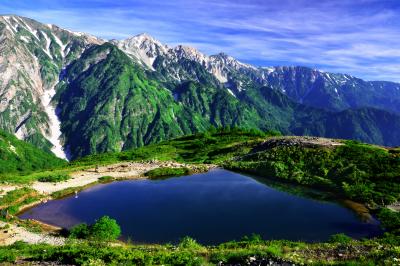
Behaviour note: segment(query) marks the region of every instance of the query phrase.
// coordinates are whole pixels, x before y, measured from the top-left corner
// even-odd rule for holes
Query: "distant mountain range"
[[[311,135],[360,140],[371,143],[393,146],[400,145],[400,83],[377,81],[370,82],[345,74],[334,74],[303,67],[257,67],[242,63],[223,53],[207,56],[193,48],[184,46],[168,47],[146,34],[141,34],[125,40],[104,40],[87,34],[69,31],[53,25],[45,25],[30,19],[12,15],[0,17],[0,128],[60,157],[76,158],[84,155],[131,148],[181,135],[205,130],[211,126],[237,126],[264,130],[277,129],[284,134]]]

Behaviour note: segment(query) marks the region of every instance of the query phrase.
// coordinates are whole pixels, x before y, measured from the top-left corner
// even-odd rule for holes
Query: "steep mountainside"
[[[27,140],[46,150],[52,150],[63,158],[63,153],[59,146],[57,133],[58,127],[55,112],[50,102],[51,98],[55,93],[54,87],[58,82],[58,78],[63,67],[70,62],[78,57],[89,44],[102,42],[96,38],[79,33],[68,32],[53,25],[45,25],[30,19],[16,16],[0,16],[0,23],[0,102],[0,123],[2,129],[15,133],[18,138]]]
[[[132,148],[181,135],[205,130],[211,126],[237,126],[265,130],[276,129],[285,134],[313,135],[355,139],[367,142],[388,145],[400,145],[400,84],[387,82],[367,82],[348,75],[327,73],[303,67],[280,67],[260,68],[242,63],[223,53],[211,56],[206,56],[193,48],[184,46],[168,47],[144,33],[125,40],[107,42],[89,35],[61,29],[53,25],[45,25],[29,19],[15,16],[1,16],[0,21],[0,100],[0,122],[1,128],[63,158],[68,157],[75,158],[87,154]]]
[[[62,165],[66,162],[58,158],[53,155],[43,151],[26,142],[19,140],[14,136],[3,131],[0,131],[0,174],[8,174],[16,172],[25,172],[44,169]]]
[[[370,82],[345,74],[328,73],[305,67],[256,67],[242,63],[232,57],[222,53],[215,55],[207,56],[193,48],[184,46],[170,47],[164,45],[147,34],[141,34],[123,41],[113,41],[120,49],[149,69],[160,73],[165,80],[177,83],[188,79],[202,82],[203,80],[198,74],[198,65],[210,73],[224,86],[235,95],[248,88],[266,86],[280,90],[296,102],[319,108],[335,111],[340,111],[350,108],[373,107],[393,112],[400,114],[400,84],[391,82],[378,81]]]
[[[203,83],[194,81],[185,81],[169,90],[164,87],[164,81],[158,81],[151,72],[145,71],[114,45],[108,43],[98,46],[93,46],[85,51],[80,58],[67,67],[58,86],[57,100],[66,144],[73,158],[93,153],[122,150],[160,141],[181,135],[205,130],[211,126],[236,126],[266,130],[277,129],[286,134],[304,134],[350,138],[383,144],[398,144],[399,130],[391,130],[391,133],[386,133],[388,129],[400,128],[400,117],[383,111],[369,108],[351,111],[349,115],[331,112],[296,103],[280,91],[266,87],[244,89],[236,97],[223,88],[214,86],[213,76],[206,71],[198,72],[204,79]],[[390,124],[381,121],[381,116],[392,120]],[[189,61],[194,65],[198,63]]]

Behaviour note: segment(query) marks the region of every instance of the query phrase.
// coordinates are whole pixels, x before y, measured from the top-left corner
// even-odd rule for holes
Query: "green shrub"
[[[271,244],[266,248],[266,252],[271,255],[275,257],[281,257],[283,255],[282,248],[280,245],[276,244]]]
[[[197,250],[203,248],[196,240],[188,236],[182,238],[179,244],[179,247],[184,249],[188,249]]]
[[[330,237],[329,242],[334,243],[347,244],[351,242],[352,240],[352,238],[343,233],[338,233],[340,234],[335,234]]]
[[[15,252],[14,252],[10,250],[6,250],[0,249],[0,262],[4,262],[13,263],[16,261],[16,256]]]
[[[164,177],[179,176],[186,175],[190,174],[190,169],[189,169],[185,167],[175,168],[165,167],[161,167],[149,171],[145,173],[145,176],[150,177],[148,178],[155,179],[160,177]]]
[[[90,235],[90,229],[88,225],[84,223],[83,223],[75,226],[70,229],[70,233],[69,237],[71,238],[82,239],[87,239]]]
[[[101,183],[107,183],[112,181],[116,179],[115,178],[111,176],[103,176],[101,177],[97,180]]]
[[[103,216],[92,225],[90,229],[90,236],[95,239],[97,240],[106,241],[115,240],[119,237],[121,233],[121,229],[117,222],[113,219],[107,216]]]
[[[378,211],[377,216],[380,221],[382,226],[387,230],[395,234],[400,235],[400,213],[391,210],[386,208],[383,208]]]
[[[121,229],[115,220],[107,216],[103,216],[92,225],[88,225],[84,223],[74,226],[70,231],[69,237],[76,239],[89,239],[99,241],[110,241],[115,240],[119,237],[121,233]]]
[[[70,176],[66,174],[54,173],[56,174],[51,174],[39,177],[38,180],[38,181],[43,182],[59,182],[67,180],[71,177]]]
[[[249,236],[244,236],[242,237],[242,241],[248,242],[251,243],[261,243],[263,240],[261,236],[262,235],[256,234],[254,234],[254,233]]]

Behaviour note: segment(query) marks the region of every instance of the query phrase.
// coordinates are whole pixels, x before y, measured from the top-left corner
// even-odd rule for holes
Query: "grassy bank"
[[[360,143],[352,141],[344,141],[343,145],[333,146],[308,147],[301,144],[268,146],[268,142],[258,147],[254,151],[224,163],[224,167],[238,171],[246,172],[294,184],[302,185],[333,192],[342,197],[367,204],[372,207],[379,205],[383,206],[400,200],[400,149],[389,149]]]
[[[294,264],[319,265],[396,265],[400,256],[400,251],[398,247],[381,241],[370,240],[356,241],[349,239],[342,235],[332,237],[332,242],[311,244],[301,242],[281,241],[265,241],[256,236],[249,237],[239,241],[234,241],[215,246],[202,246],[192,239],[184,238],[179,245],[111,245],[99,242],[92,242],[82,241],[78,243],[73,241],[61,247],[42,244],[30,245],[19,242],[7,247],[0,247],[0,261],[13,263],[17,260],[57,262],[65,264],[84,265],[243,265],[264,263],[266,265],[270,262]]]

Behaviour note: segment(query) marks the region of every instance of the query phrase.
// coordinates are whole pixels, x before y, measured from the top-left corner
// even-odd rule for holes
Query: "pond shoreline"
[[[71,178],[74,182],[65,181],[57,183],[44,184],[44,182],[35,182],[35,188],[41,187],[44,197],[39,200],[23,206],[21,206],[15,217],[17,221],[21,219],[18,216],[35,207],[50,200],[54,200],[63,198],[82,190],[89,188],[96,185],[118,181],[129,180],[135,180],[150,179],[144,175],[147,171],[162,167],[171,167],[173,168],[186,167],[193,170],[193,174],[198,173],[206,172],[212,169],[223,168],[216,165],[210,165],[204,164],[200,165],[188,164],[184,164],[173,162],[161,162],[154,161],[150,162],[126,162],[103,166],[75,172],[71,174]],[[344,199],[336,198],[334,200],[354,212],[365,221],[373,219],[369,209],[363,204]],[[64,228],[48,223],[43,222],[35,219],[30,219],[30,221],[41,227],[46,235],[50,234],[62,237],[60,233]],[[99,181],[102,176],[112,176],[111,180],[105,182]],[[84,184],[81,186],[66,186],[66,183],[71,184]],[[91,181],[95,178],[94,182],[88,183],[89,179]],[[58,193],[57,197],[54,193]]]
[[[192,177],[188,176],[188,180],[184,179],[176,178],[164,180],[160,180],[156,182],[141,182],[136,185],[136,182],[127,182],[119,185],[118,182],[114,182],[109,186],[102,186],[77,199],[72,196],[67,199],[60,202],[52,202],[41,207],[29,214],[26,214],[20,217],[24,219],[42,219],[39,217],[43,217],[44,221],[50,224],[55,224],[65,228],[69,228],[79,222],[83,222],[90,223],[100,215],[106,213],[116,219],[121,222],[121,226],[124,226],[122,222],[126,219],[118,215],[120,214],[110,212],[107,208],[101,211],[100,210],[88,215],[85,210],[80,209],[78,206],[91,206],[89,210],[94,210],[96,204],[104,204],[109,200],[111,195],[115,195],[115,193],[123,193],[120,195],[137,195],[139,196],[129,196],[133,200],[131,204],[136,201],[136,205],[128,205],[133,208],[141,206],[145,206],[141,202],[144,198],[140,194],[145,193],[142,195],[149,195],[150,192],[156,194],[151,194],[153,199],[146,208],[149,212],[158,206],[153,203],[157,202],[157,198],[162,200],[161,206],[173,206],[163,200],[169,199],[169,195],[179,195],[172,197],[174,203],[177,200],[183,204],[178,205],[172,204],[175,206],[180,206],[185,213],[177,216],[184,215],[184,217],[197,217],[195,220],[201,221],[196,215],[200,212],[186,211],[190,210],[193,203],[197,204],[196,202],[200,202],[199,195],[206,195],[203,193],[207,187],[208,194],[205,198],[202,196],[205,201],[201,200],[201,202],[206,202],[201,205],[209,206],[208,205],[211,201],[216,203],[216,209],[210,213],[215,213],[215,211],[225,213],[225,217],[230,221],[239,221],[234,214],[232,217],[229,216],[237,211],[232,212],[236,208],[243,211],[242,215],[248,217],[252,217],[251,213],[258,213],[263,210],[267,213],[274,212],[275,205],[270,203],[269,199],[273,199],[277,197],[277,195],[282,195],[277,198],[276,204],[282,204],[282,208],[290,211],[282,212],[282,218],[279,218],[270,220],[269,217],[267,223],[262,222],[244,227],[243,231],[240,230],[235,233],[228,233],[233,231],[228,230],[226,233],[219,233],[215,235],[218,239],[218,235],[222,236],[225,234],[225,241],[228,239],[236,239],[241,236],[249,234],[251,230],[255,230],[266,237],[273,233],[270,237],[279,237],[279,239],[286,239],[293,240],[298,238],[300,233],[292,232],[294,233],[281,233],[281,230],[276,230],[276,226],[280,219],[285,219],[286,216],[289,220],[293,215],[293,207],[289,206],[299,206],[296,212],[302,217],[308,217],[307,215],[300,215],[301,213],[308,213],[307,208],[308,204],[311,207],[323,205],[327,204],[323,211],[316,211],[321,214],[317,217],[331,217],[331,213],[342,214],[344,216],[338,215],[335,217],[344,217],[342,218],[334,218],[335,216],[332,216],[333,219],[329,218],[323,218],[322,221],[328,226],[321,226],[320,234],[321,239],[312,236],[308,241],[314,242],[315,241],[320,241],[330,235],[330,234],[323,233],[332,230],[338,232],[343,229],[343,232],[351,234],[354,233],[353,237],[357,238],[363,236],[358,234],[364,229],[348,231],[346,228],[336,227],[337,228],[331,226],[332,222],[346,221],[353,223],[356,225],[367,224],[364,219],[357,218],[354,212],[349,210],[344,211],[344,206],[337,201],[315,200],[309,199],[302,197],[304,199],[296,199],[300,197],[296,195],[290,195],[289,193],[275,189],[259,182],[248,176],[244,177],[237,173],[228,171],[222,169],[215,172],[210,172],[210,174],[196,175]],[[125,236],[129,239],[133,234],[136,240],[141,243],[148,241],[148,243],[159,243],[156,241],[166,241],[163,237],[162,231],[158,232],[158,235],[162,238],[154,237],[156,238],[147,237],[143,226],[147,224],[146,218],[142,219],[134,216],[133,214],[132,218],[136,223],[135,228],[129,229],[134,231],[128,231]],[[170,213],[174,213],[167,209],[162,210],[158,208],[160,217],[170,217],[165,221],[167,224],[175,220],[174,216],[167,216],[162,212]],[[300,219],[303,229],[297,232],[303,232],[304,228],[304,237],[311,236],[310,234],[308,222],[304,225],[305,219]],[[73,215],[61,206],[70,206],[68,205],[75,206],[76,209]],[[191,234],[190,232],[194,234],[198,231],[187,231],[183,232],[177,233],[175,237],[182,235]],[[99,196],[103,198],[97,203],[93,203],[93,200],[91,200],[92,194],[97,198]],[[158,189],[155,190],[143,190],[143,187],[151,188],[153,187]],[[147,211],[141,210],[142,217],[147,217],[146,213]],[[376,227],[377,223],[373,221],[371,229]],[[217,177],[215,185],[212,184],[215,182],[206,182],[207,180],[213,181]],[[229,187],[227,194],[223,194],[223,191]],[[79,220],[74,219],[70,221],[68,217],[75,217]],[[266,197],[253,196],[256,195],[262,195],[258,193],[262,193]],[[182,191],[188,195],[182,198]],[[53,212],[58,214],[54,217],[50,216]],[[235,203],[233,204],[231,200],[228,199],[233,197]],[[311,210],[323,210],[319,207]],[[259,217],[262,221],[265,217],[265,215]],[[137,232],[142,232],[140,236],[136,236]],[[252,201],[248,201],[249,197],[254,199]],[[198,223],[194,223],[193,226],[196,227]],[[228,184],[230,179],[232,181],[229,186]],[[125,226],[129,226],[128,224],[125,221]],[[222,226],[222,231],[217,232],[225,232]],[[209,241],[203,239],[198,241]],[[248,200],[236,200],[238,199],[246,199]],[[338,207],[333,207],[333,203]],[[209,207],[205,207],[204,212]],[[231,226],[236,226],[234,222]],[[266,228],[265,224],[270,224]],[[365,225],[365,229],[370,225]],[[372,232],[377,232],[374,228]],[[166,187],[165,188],[166,184],[171,184]],[[193,202],[192,199],[198,199]],[[225,210],[231,210],[226,213]],[[178,228],[176,232],[181,231]],[[115,201],[119,201],[117,197]],[[244,208],[239,206],[247,206]],[[243,184],[243,187],[238,184]],[[161,187],[165,189],[160,190]],[[161,191],[167,191],[165,192],[159,192]],[[146,199],[149,196],[145,196]],[[262,206],[262,209],[258,209]],[[227,188],[224,184],[228,186]],[[125,196],[123,196],[126,201]]]
[[[148,162],[125,162],[108,165],[96,166],[97,167],[70,173],[71,178],[65,181],[55,183],[34,181],[29,187],[34,189],[42,195],[43,197],[38,200],[25,205],[20,206],[16,214],[9,217],[17,220],[4,222],[3,226],[9,225],[12,230],[7,234],[1,236],[0,245],[9,244],[22,239],[27,239],[29,243],[38,243],[39,240],[43,240],[46,243],[59,245],[61,239],[65,239],[60,233],[64,228],[34,219],[24,220],[19,218],[19,215],[37,206],[50,200],[60,199],[99,184],[118,181],[129,180],[149,179],[145,175],[146,172],[158,168],[164,167],[179,168],[184,167],[189,169],[196,173],[206,172],[219,166],[210,164],[189,164],[166,161],[150,161]],[[22,221],[28,221],[40,227],[43,232],[32,232],[23,227]],[[3,185],[9,192],[22,187],[18,186]],[[113,178],[110,181],[102,182],[100,178],[106,176]],[[3,189],[1,184],[0,189]],[[53,240],[56,236],[56,241]]]

